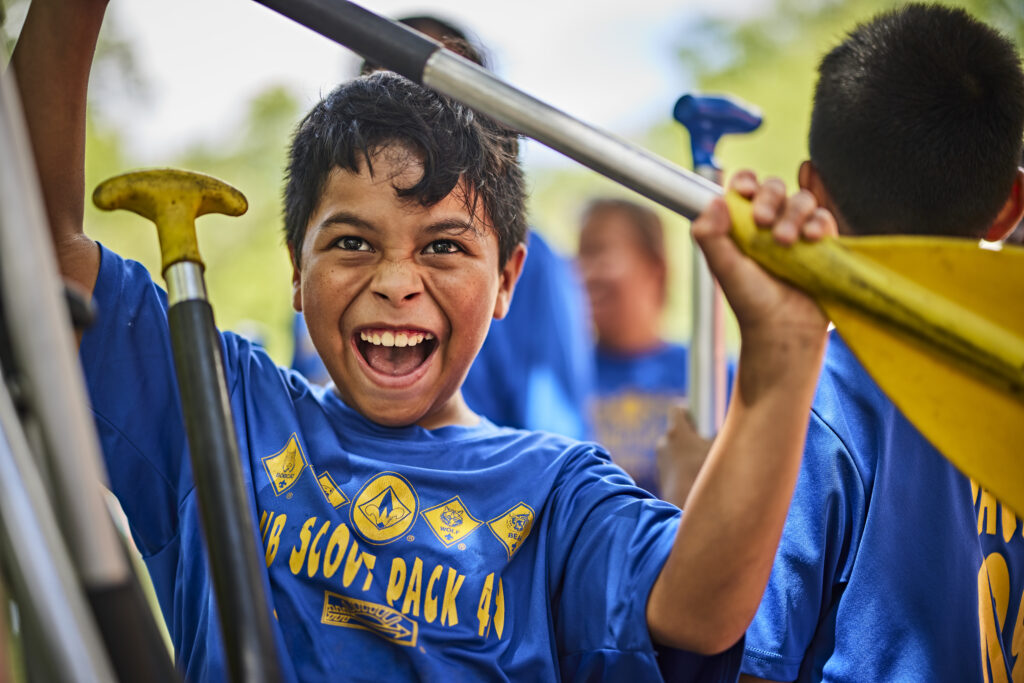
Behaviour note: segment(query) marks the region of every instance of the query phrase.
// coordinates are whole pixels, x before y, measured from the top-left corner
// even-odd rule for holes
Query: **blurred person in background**
[[[463,384],[463,396],[470,407],[496,424],[521,429],[550,431],[579,439],[591,437],[585,406],[593,383],[592,346],[588,329],[585,294],[573,264],[553,251],[535,230],[528,234],[528,253],[511,308],[503,320],[492,321],[489,333]],[[486,50],[465,31],[446,20],[429,14],[399,18],[398,21],[440,42],[447,48],[489,69]],[[300,312],[295,319],[295,350],[292,366],[312,381],[323,383],[329,381],[323,364],[312,345]],[[368,74],[383,67],[364,60],[359,74]]]
[[[596,440],[605,445],[615,461],[629,473],[640,486],[657,495],[659,491],[655,452],[656,441],[666,432],[670,410],[687,399],[687,347],[664,340],[660,332],[667,297],[667,261],[662,222],[653,210],[628,200],[604,198],[593,200],[583,212],[578,261],[589,298],[596,340],[596,386],[590,409]]]

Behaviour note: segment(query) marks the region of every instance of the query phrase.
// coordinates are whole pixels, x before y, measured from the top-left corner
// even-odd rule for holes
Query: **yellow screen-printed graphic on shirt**
[[[519,502],[509,510],[500,516],[489,521],[487,525],[490,530],[506,548],[510,559],[531,531],[535,514],[533,509],[523,502]]]
[[[324,624],[366,630],[373,632],[398,645],[415,646],[417,638],[418,627],[417,623],[400,612],[388,606],[345,596],[325,590],[323,611],[321,621]]]
[[[295,434],[293,433],[285,447],[280,451],[262,459],[264,467],[276,495],[280,495],[293,486],[306,466],[306,461]]]
[[[337,508],[345,504],[349,500],[339,488],[329,473],[326,471],[317,476],[322,492],[327,500],[333,507]]]
[[[977,529],[985,554],[977,576],[979,612],[980,642],[984,680],[999,683],[1024,680],[1024,661],[1019,645],[1024,639],[1024,594],[1019,583],[1011,582],[1011,566],[1006,559],[1017,557],[1024,542],[1024,523],[988,491],[982,488],[972,478],[971,492],[977,516]],[[1016,618],[1013,617],[1012,607],[1016,607]]]
[[[419,504],[417,495],[409,482],[401,475],[391,472],[383,472],[368,480],[355,496],[350,510],[350,514],[353,525],[370,544],[387,544],[402,536],[414,523]]]
[[[459,497],[456,496],[449,500],[419,513],[426,521],[437,538],[447,547],[467,537],[484,523],[471,515]]]
[[[645,484],[656,480],[657,472],[654,455],[657,442],[666,433],[670,409],[675,404],[685,405],[684,396],[669,393],[647,394],[636,391],[625,391],[612,395],[599,397],[592,402],[591,411],[595,432],[595,441],[603,445],[612,456],[613,461],[624,469],[636,480]]]

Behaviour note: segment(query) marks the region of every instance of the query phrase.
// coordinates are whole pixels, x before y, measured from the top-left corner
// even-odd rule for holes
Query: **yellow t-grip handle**
[[[242,215],[248,207],[246,198],[239,190],[216,178],[198,173],[174,169],[153,169],[119,175],[102,182],[93,193],[93,203],[102,210],[127,209],[149,219],[156,225],[162,258],[161,273],[171,265],[181,261],[188,261],[203,265],[198,248],[195,227],[195,218],[210,213],[218,213],[234,216]]]

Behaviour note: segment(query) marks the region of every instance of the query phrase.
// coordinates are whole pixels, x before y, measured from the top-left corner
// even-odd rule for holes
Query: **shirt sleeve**
[[[145,558],[158,553],[177,535],[177,512],[180,496],[190,488],[190,474],[182,471],[181,464],[185,458],[185,436],[169,338],[166,296],[141,264],[124,259],[102,246],[100,270],[93,294],[97,312],[96,322],[83,334],[80,356],[112,489],[127,515],[136,543]]]
[[[549,578],[553,603],[556,607],[555,629],[562,675],[568,680],[660,680],[665,673],[667,680],[734,680],[738,672],[740,645],[716,657],[704,657],[658,647],[652,643],[646,621],[646,600],[674,543],[680,515],[679,509],[655,498],[633,484],[632,480],[599,449],[587,447],[563,469],[549,510],[551,531],[548,537]]]
[[[865,486],[851,454],[838,435],[816,414],[812,414],[802,465],[770,578],[757,613],[747,632],[742,668],[742,673],[777,681],[792,681],[798,678],[806,654],[815,638],[828,637],[826,628],[819,631],[819,625],[832,618],[849,576],[858,546],[866,508]]]

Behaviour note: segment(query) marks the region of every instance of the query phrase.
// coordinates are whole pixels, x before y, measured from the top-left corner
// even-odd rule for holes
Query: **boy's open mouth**
[[[359,331],[356,346],[369,367],[382,374],[398,377],[410,374],[423,364],[438,345],[434,334],[422,330],[408,329],[397,330],[390,329],[366,328]]]

